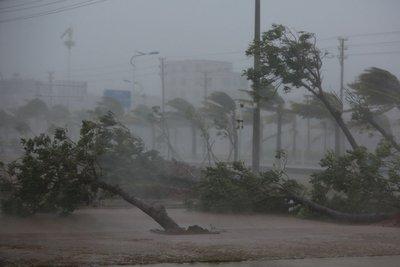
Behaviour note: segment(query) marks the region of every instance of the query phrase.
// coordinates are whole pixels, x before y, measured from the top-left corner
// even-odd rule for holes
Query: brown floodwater
[[[83,209],[76,212],[71,216],[63,218],[50,215],[39,215],[29,218],[14,218],[0,215],[0,263],[12,262],[17,264],[50,265],[58,264],[65,265],[81,265],[96,264],[103,265],[193,262],[205,261],[218,262],[252,260],[307,258],[327,258],[331,257],[400,255],[400,228],[383,227],[378,225],[349,225],[318,221],[304,220],[288,216],[249,214],[245,215],[225,214],[215,214],[187,211],[183,209],[169,209],[169,214],[182,226],[197,224],[204,227],[220,230],[220,235],[161,235],[150,232],[150,229],[159,228],[151,219],[135,208],[119,208],[117,209]]]

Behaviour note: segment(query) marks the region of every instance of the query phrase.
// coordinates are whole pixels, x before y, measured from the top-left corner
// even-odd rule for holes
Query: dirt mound
[[[386,220],[381,222],[380,225],[388,227],[400,227],[400,213],[398,214],[397,214]]]
[[[156,229],[153,229],[150,231],[158,234],[181,235],[189,235],[208,234],[219,234],[219,232],[218,231],[210,230],[203,228],[197,225],[193,225],[191,226],[190,226],[186,229],[182,228],[182,231],[177,232],[173,232]]]

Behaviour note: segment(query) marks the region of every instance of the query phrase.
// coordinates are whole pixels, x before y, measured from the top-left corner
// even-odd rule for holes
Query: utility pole
[[[130,63],[132,67],[132,83],[131,102],[131,107],[132,109],[135,108],[135,96],[136,98],[135,91],[135,87],[136,83],[135,78],[135,72],[136,68],[135,59],[139,57],[159,54],[159,52],[157,51],[146,52],[146,53],[139,51],[135,51],[135,54],[131,57],[130,62]]]
[[[50,102],[50,106],[53,106],[53,85],[54,77],[54,73],[53,71],[49,71],[48,73],[49,89]]]
[[[338,46],[339,51],[339,55],[340,69],[341,67],[340,74],[340,99],[343,103],[344,97],[344,60],[348,57],[346,56],[345,55],[345,50],[347,50],[347,48],[345,45],[345,41],[349,40],[346,38],[340,37],[338,38],[339,42],[339,48]]]
[[[253,112],[253,132],[252,155],[252,170],[257,173],[260,169],[260,161],[261,129],[260,125],[261,121],[260,114],[260,103],[258,94],[260,89],[260,79],[259,75],[260,63],[260,0],[255,0],[255,18],[254,39],[254,43],[255,47],[254,52],[254,69],[256,76],[253,82],[253,89],[255,93],[255,106]]]
[[[165,108],[165,59],[166,61],[165,57],[161,57],[160,59],[159,57],[160,63],[160,68],[161,86],[162,100],[161,107],[161,111],[164,116]]]
[[[160,63],[160,67],[161,87],[161,93],[162,99],[161,103],[162,123],[162,128],[167,139],[169,136],[168,129],[166,128],[165,119],[165,73],[165,63],[166,59],[165,57],[161,57],[160,59],[159,57]],[[167,159],[169,159],[170,155],[170,151],[169,144],[167,144]],[[166,141],[169,142],[169,140]]]
[[[339,40],[339,44],[338,48],[339,52],[339,57],[338,55],[340,66],[340,101],[342,105],[342,108],[341,113],[342,113],[344,102],[344,61],[346,58],[345,54],[345,50],[347,50],[347,48],[345,45],[345,41],[349,40],[348,39],[343,37],[339,37],[338,40]],[[335,152],[336,156],[340,156],[342,153],[342,148],[344,148],[344,140],[343,135],[340,129],[336,123],[335,126]]]

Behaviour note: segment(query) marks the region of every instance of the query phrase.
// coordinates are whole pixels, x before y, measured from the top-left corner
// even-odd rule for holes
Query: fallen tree
[[[381,221],[400,211],[399,200],[400,185],[399,164],[389,168],[389,176],[387,177],[380,172],[385,159],[389,157],[388,148],[383,143],[376,153],[368,153],[364,148],[349,152],[344,156],[338,158],[331,152],[321,163],[325,170],[313,175],[311,181],[312,186],[311,195],[304,187],[288,177],[285,170],[286,160],[284,155],[281,159],[281,167],[276,166],[271,170],[258,174],[254,173],[238,162],[231,165],[220,163],[215,166],[206,169],[198,187],[198,194],[199,202],[197,208],[207,211],[220,212],[271,212],[286,213],[295,206],[304,207],[315,214],[327,216],[337,221],[358,222],[372,222]]]
[[[157,172],[157,166],[163,163],[154,151],[145,151],[143,142],[132,135],[128,129],[114,119],[113,114],[108,114],[95,121],[83,121],[79,139],[76,143],[68,138],[65,129],[57,129],[53,137],[42,135],[29,139],[22,139],[24,154],[20,159],[4,167],[0,177],[0,188],[5,192],[6,197],[0,205],[4,213],[27,216],[40,212],[52,212],[67,215],[83,204],[90,203],[101,194],[116,195],[138,208],[153,219],[168,233],[188,233],[188,231],[180,227],[167,213],[165,208],[161,205],[149,205],[119,186],[121,176],[128,166],[134,169],[129,173],[135,176],[149,175]],[[209,232],[203,229],[203,233]]]
[[[341,212],[319,204],[312,201],[304,197],[296,196],[292,194],[288,194],[288,198],[292,199],[296,203],[301,204],[307,207],[311,210],[317,213],[331,217],[331,218],[339,221],[358,222],[375,222],[382,221],[392,216],[392,214],[384,213],[373,213],[357,214],[347,213]]]
[[[161,205],[152,206],[139,199],[135,197],[130,195],[123,190],[117,186],[115,186],[99,181],[94,182],[94,186],[95,185],[103,190],[111,193],[120,197],[124,200],[138,208],[154,220],[166,231],[170,233],[183,233],[184,229],[179,226],[167,213],[165,207]]]

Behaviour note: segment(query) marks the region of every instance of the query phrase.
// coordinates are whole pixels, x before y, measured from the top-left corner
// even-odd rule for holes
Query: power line
[[[394,44],[400,43],[400,41],[385,41],[381,42],[377,42],[365,43],[360,43],[350,44],[347,46],[351,47],[366,46],[377,45]]]
[[[370,33],[358,34],[348,35],[348,37],[357,37],[372,36],[389,35],[396,34],[400,34],[400,30],[398,30],[394,31],[380,32]]]
[[[107,1],[109,0],[90,0],[81,3],[63,7],[49,11],[34,14],[30,15],[17,17],[1,20],[0,19],[0,23],[5,23],[15,21],[30,19],[38,17],[45,16],[75,9],[96,4]]]
[[[388,45],[392,44],[396,44],[400,43],[400,39],[399,41],[387,41],[379,42],[361,43],[348,44],[345,46],[349,48],[354,47],[371,46]],[[319,49],[324,50],[329,50],[337,48],[336,46],[328,46],[326,47],[322,47]]]
[[[10,10],[0,10],[0,13],[10,13],[24,10],[28,10],[38,8],[52,5],[67,1],[69,0],[56,0],[58,1],[50,2],[33,6],[23,7],[18,8]]]
[[[346,55],[353,56],[370,55],[375,55],[392,54],[400,54],[400,51],[389,51],[385,52],[374,52],[358,53],[352,53]]]
[[[32,0],[34,1],[30,1],[29,3],[26,2],[10,6],[2,7],[0,7],[0,10],[10,9],[19,7],[28,5],[39,2],[44,1],[42,0]]]
[[[344,35],[347,37],[361,37],[372,36],[389,35],[400,34],[400,30],[397,30],[393,31],[379,32],[367,33]],[[337,39],[341,36],[332,36],[330,37],[324,38],[317,40],[320,41],[325,41],[330,40]]]

